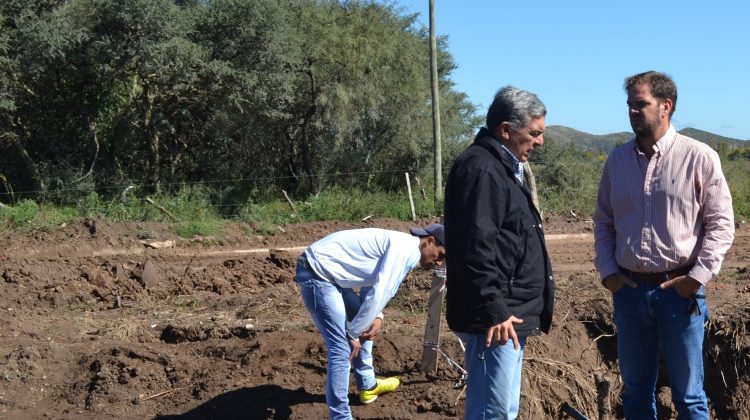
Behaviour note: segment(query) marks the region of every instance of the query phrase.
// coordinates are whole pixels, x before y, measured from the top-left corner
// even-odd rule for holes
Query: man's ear
[[[509,122],[504,121],[499,124],[497,131],[497,134],[498,138],[506,140],[508,140],[510,137],[511,126]]]
[[[671,99],[668,98],[662,101],[663,111],[663,112],[665,114],[661,115],[669,118],[671,116],[671,112],[674,104],[673,103]]]

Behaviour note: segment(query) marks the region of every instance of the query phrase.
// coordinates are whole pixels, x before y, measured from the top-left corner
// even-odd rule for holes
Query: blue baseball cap
[[[410,229],[410,233],[415,236],[421,237],[432,236],[435,238],[440,246],[445,246],[444,231],[444,226],[438,223],[434,223],[428,225],[423,228],[414,227]]]

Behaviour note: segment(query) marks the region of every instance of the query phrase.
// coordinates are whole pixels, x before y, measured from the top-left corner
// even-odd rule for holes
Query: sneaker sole
[[[360,400],[361,403],[366,405],[375,402],[378,398],[378,396],[376,396],[372,399],[367,401],[364,401]]]

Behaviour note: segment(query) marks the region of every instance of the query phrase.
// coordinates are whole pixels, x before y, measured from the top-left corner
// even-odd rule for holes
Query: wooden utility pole
[[[430,54],[431,80],[432,102],[433,124],[434,162],[434,196],[436,205],[443,201],[442,175],[442,158],[440,118],[439,95],[437,61],[437,49],[435,27],[435,0],[429,0]]]
[[[434,199],[436,205],[443,201],[442,177],[442,160],[439,97],[438,75],[437,68],[437,50],[435,24],[435,0],[429,0],[430,52],[431,85],[432,101],[433,125],[434,161]],[[423,372],[431,372],[436,370],[439,345],[440,321],[445,277],[434,272],[428,304],[428,320],[425,328],[423,353],[420,367]]]

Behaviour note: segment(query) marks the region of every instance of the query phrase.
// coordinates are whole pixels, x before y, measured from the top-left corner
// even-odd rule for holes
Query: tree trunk
[[[319,193],[319,185],[312,165],[312,161],[309,143],[310,141],[309,127],[311,118],[314,115],[316,108],[313,104],[308,110],[303,123],[300,147],[301,151],[304,170],[308,177],[309,185],[311,191],[316,194]]]
[[[301,141],[300,145],[304,170],[308,177],[310,190],[317,195],[321,191],[318,180],[313,167],[310,146],[311,139],[310,128],[311,123],[314,116],[317,111],[317,93],[314,76],[311,71],[307,71],[310,81],[310,93],[311,91],[310,105],[307,110],[304,117],[301,129]]]
[[[149,136],[148,140],[150,153],[149,158],[149,177],[155,193],[160,193],[160,188],[159,184],[160,176],[160,139],[158,133],[153,124],[153,112],[156,93],[151,91],[150,85],[144,84],[144,97],[146,101],[146,109],[144,119],[143,131]]]
[[[39,193],[42,193],[46,191],[46,186],[45,186],[38,168],[28,152],[14,134],[7,134],[0,136],[0,140],[5,144],[6,148],[14,151],[20,158],[33,184],[33,188]]]

